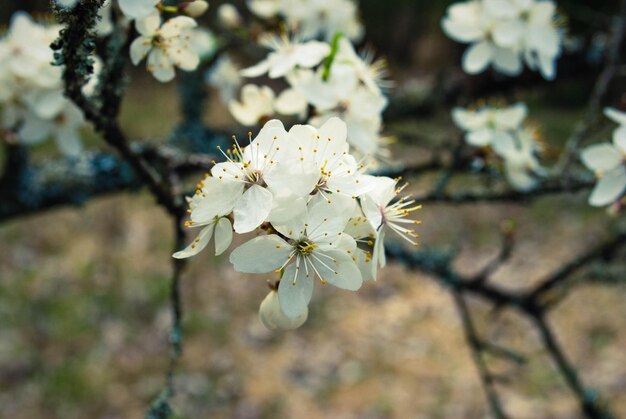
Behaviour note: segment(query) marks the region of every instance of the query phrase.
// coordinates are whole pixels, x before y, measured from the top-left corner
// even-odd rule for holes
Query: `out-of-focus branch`
[[[570,388],[575,395],[580,405],[581,409],[588,418],[599,419],[610,419],[614,417],[608,410],[600,404],[600,401],[596,394],[583,385],[575,369],[567,359],[562,349],[558,343],[543,313],[535,313],[532,317],[546,349]]]
[[[0,223],[15,218],[37,213],[64,206],[81,205],[94,198],[114,193],[137,190],[143,183],[137,178],[136,173],[127,162],[115,154],[106,152],[95,152],[87,154],[79,159],[63,158],[53,159],[6,171],[5,182],[0,182]],[[133,152],[156,167],[161,163],[168,166],[168,171],[181,177],[206,171],[212,166],[212,155],[184,153],[173,147],[155,147],[147,143],[134,143]],[[223,137],[216,135],[216,142]]]
[[[495,380],[488,367],[483,356],[484,349],[473,321],[471,313],[463,296],[458,290],[453,289],[452,294],[461,318],[466,340],[471,351],[472,357],[476,366],[494,418],[499,419],[505,419],[509,417],[505,412],[495,387]]]
[[[622,247],[626,244],[626,232],[622,232],[602,243],[591,248],[584,253],[566,263],[556,271],[543,280],[530,294],[528,298],[539,301],[543,304],[548,304],[550,301],[549,294],[557,287],[561,285],[570,278],[577,272],[591,263],[597,260],[610,258]]]
[[[84,95],[83,88],[87,81],[87,77],[93,70],[90,63],[90,55],[93,51],[94,43],[93,28],[96,23],[98,10],[102,6],[103,0],[88,2],[81,2],[69,11],[57,11],[58,21],[66,25],[61,31],[60,37],[53,45],[58,62],[64,65],[63,77],[66,95],[82,110],[85,118],[93,124],[97,131],[102,133],[105,140],[118,151],[124,160],[128,162],[142,182],[146,183],[159,204],[165,208],[172,215],[184,213],[184,202],[181,197],[173,195],[169,189],[167,183],[155,168],[133,151],[127,138],[117,123],[116,115],[112,115],[102,112],[95,103]],[[109,86],[114,93],[116,86]]]

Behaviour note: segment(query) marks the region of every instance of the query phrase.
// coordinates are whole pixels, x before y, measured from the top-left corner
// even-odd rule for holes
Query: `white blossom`
[[[239,27],[243,24],[243,19],[235,6],[229,3],[224,3],[219,6],[217,14],[220,22],[224,27],[229,28],[234,28]]]
[[[328,40],[332,39],[335,33],[340,32],[352,40],[359,40],[363,34],[363,28],[359,20],[357,7],[353,0],[248,0],[248,6],[253,13],[262,18],[282,17],[290,28],[296,29],[304,39],[313,39],[321,36]]]
[[[272,89],[267,86],[259,86],[248,84],[242,87],[240,102],[234,99],[229,101],[228,106],[231,113],[237,121],[246,126],[254,126],[265,120],[269,119],[277,112],[284,115],[303,115],[308,105],[306,99],[300,92],[293,89],[285,89],[277,98]]]
[[[191,31],[198,25],[191,17],[181,16],[171,18],[161,25],[160,14],[156,11],[145,18],[137,20],[135,24],[140,36],[133,41],[130,48],[130,54],[132,62],[135,66],[147,56],[147,68],[158,81],[165,82],[172,80],[175,75],[174,65],[185,71],[191,71],[197,68],[200,58],[191,41]]]
[[[222,100],[227,103],[234,98],[237,90],[241,84],[242,77],[239,72],[239,68],[234,64],[230,57],[225,55],[219,58],[216,64],[207,73],[205,79],[208,84],[219,90]]]
[[[120,7],[125,16],[126,16],[130,19],[142,19],[147,17],[152,14],[156,11],[156,7],[160,2],[160,0],[117,0]]]
[[[528,112],[525,103],[518,103],[510,107],[484,106],[478,109],[474,110],[459,108],[454,108],[452,112],[452,117],[456,125],[466,132],[465,139],[468,144],[477,147],[490,146],[502,141],[509,141],[511,137],[511,133],[521,127],[522,123],[526,117]]]
[[[330,47],[327,43],[316,41],[300,42],[291,40],[285,36],[280,37],[272,35],[262,37],[259,43],[264,46],[272,50],[265,59],[253,66],[242,70],[241,74],[246,77],[258,77],[268,72],[270,78],[278,78],[286,75],[296,68],[311,68],[317,66],[330,52]]]
[[[314,282],[317,277],[323,285],[328,283],[347,290],[358,290],[362,285],[361,273],[350,255],[357,247],[353,239],[342,233],[350,217],[343,213],[335,211],[334,207],[319,199],[307,208],[306,216],[292,219],[290,223],[274,227],[284,238],[276,234],[257,237],[235,249],[229,257],[236,271],[247,273],[265,273],[278,270],[283,272],[278,291],[281,308],[287,317],[294,319],[304,314],[312,295]]]
[[[450,6],[442,22],[442,28],[449,37],[459,42],[472,44],[463,55],[463,69],[470,74],[480,73],[492,65],[497,71],[512,76],[518,75],[523,71],[523,59],[531,69],[538,69],[546,79],[553,79],[555,75],[555,61],[561,53],[562,37],[554,22],[555,6],[551,0],[468,0]]]
[[[389,230],[393,231],[412,245],[416,246],[418,235],[414,228],[406,228],[419,224],[420,221],[406,218],[413,212],[422,207],[409,197],[398,197],[408,183],[401,187],[397,187],[398,180],[385,177],[376,177],[371,179],[373,186],[371,190],[361,197],[361,207],[370,224],[377,234],[373,252],[373,265],[384,267],[386,263],[384,247],[384,239]]]
[[[613,139],[612,143],[602,143],[589,146],[584,149],[581,154],[581,158],[584,164],[597,175],[598,181],[589,198],[589,204],[593,206],[603,206],[611,204],[619,199],[624,193],[626,189],[626,113],[615,110],[608,107],[605,111],[605,115],[612,120],[621,125],[613,132]]]

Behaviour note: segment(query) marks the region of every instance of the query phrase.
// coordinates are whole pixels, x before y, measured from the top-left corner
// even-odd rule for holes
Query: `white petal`
[[[166,39],[184,35],[184,31],[197,27],[197,23],[193,18],[186,16],[177,16],[166,21],[160,28],[159,32],[162,37]]]
[[[152,47],[151,39],[147,37],[141,36],[133,41],[130,47],[130,55],[132,63],[136,65],[140,62],[145,58]]]
[[[467,143],[475,147],[483,147],[489,145],[493,142],[494,134],[494,130],[486,128],[479,130],[468,132],[465,138]]]
[[[481,41],[483,42],[476,43],[470,46],[465,52],[463,56],[463,70],[470,74],[476,74],[485,70],[493,59],[493,46],[487,41]]]
[[[313,251],[312,261],[321,277],[321,279],[339,288],[354,291],[358,290],[362,285],[362,278],[360,270],[349,254],[343,250],[328,250],[330,251],[319,252]]]
[[[295,89],[286,89],[277,97],[274,106],[277,112],[286,115],[299,115],[306,111],[308,104],[305,96]]]
[[[206,196],[201,200],[196,208],[192,210],[191,219],[194,223],[206,223],[211,221],[217,216],[224,216],[228,214],[232,211],[235,204],[240,198],[244,187],[243,183],[224,180],[223,182],[214,177],[210,177],[204,180],[204,186],[200,192]]]
[[[608,107],[604,109],[604,113],[606,117],[621,125],[626,125],[626,112],[622,112],[616,109]]]
[[[385,267],[386,263],[386,258],[384,244],[384,240],[386,232],[384,227],[379,230],[378,235],[374,244],[373,253],[373,262],[375,266]]]
[[[155,7],[160,0],[119,0],[118,3],[123,13],[128,17],[132,19],[136,19],[143,18],[151,14],[155,9]]]
[[[321,62],[330,52],[331,47],[327,43],[315,41],[310,41],[305,44],[301,45],[298,49],[297,58],[297,64],[305,68],[310,68],[315,66]]]
[[[218,255],[222,254],[230,245],[232,243],[233,233],[232,224],[228,218],[224,217],[219,220],[216,226],[215,231],[215,254]]]
[[[485,35],[484,30],[479,26],[468,22],[464,22],[447,18],[442,19],[442,28],[447,36],[454,40],[466,43],[481,40]]]
[[[173,257],[179,259],[187,258],[195,255],[202,251],[206,247],[210,240],[212,236],[214,228],[214,224],[209,224],[201,230],[198,235],[191,244],[184,249],[173,254]]]
[[[598,181],[589,198],[589,204],[593,206],[602,206],[610,204],[616,201],[624,192],[626,188],[626,168],[622,165],[608,172]]]
[[[347,124],[337,117],[332,117],[325,122],[318,130],[321,139],[332,139],[332,142],[335,143],[340,144],[346,141],[347,137]]]
[[[243,194],[241,198],[236,204],[234,208],[234,215],[235,219],[234,226],[235,231],[240,234],[250,232],[263,223],[267,218],[272,208],[273,197],[271,192],[265,188],[258,185],[253,185]]]
[[[147,60],[148,69],[158,81],[165,82],[171,81],[175,77],[175,73],[173,64],[168,56],[159,48],[155,48],[151,50],[148,56],[148,62]]]
[[[294,248],[277,235],[258,236],[257,237],[237,247],[231,254],[229,259],[237,272],[248,273],[264,273],[271,272],[281,267],[287,260],[293,249]]]
[[[146,13],[142,16],[136,16],[135,26],[138,33],[146,37],[152,37],[156,33],[158,29],[161,24],[161,17],[159,12],[155,7],[151,7],[147,9],[141,10],[139,14]],[[128,3],[132,2],[138,4],[142,2],[141,0],[137,1],[133,0],[120,0],[120,6],[123,10],[122,3]]]
[[[581,154],[581,159],[588,168],[596,172],[600,172],[608,171],[622,164],[623,156],[619,149],[608,143],[602,143],[589,146],[584,149]]]
[[[520,20],[505,20],[496,24],[492,32],[494,43],[501,47],[513,47],[518,45],[524,33],[525,26]]]
[[[626,126],[621,126],[613,132],[613,143],[616,147],[620,149],[623,154],[626,155]]]
[[[307,278],[305,273],[304,262],[301,262],[298,270],[296,264],[292,262],[286,269],[280,282],[278,292],[280,305],[283,312],[286,316],[292,319],[299,318],[307,309],[312,296],[314,285],[314,281],[312,276]]]
[[[519,53],[512,49],[506,48],[495,47],[493,54],[493,65],[496,70],[504,74],[511,76],[519,75],[523,69],[522,60]]]
[[[242,76],[250,78],[258,77],[268,72],[270,67],[269,62],[270,61],[264,60],[255,65],[241,70],[240,73]]]

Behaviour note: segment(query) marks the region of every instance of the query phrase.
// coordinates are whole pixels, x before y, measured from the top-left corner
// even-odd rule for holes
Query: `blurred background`
[[[257,318],[258,305],[268,291],[263,277],[235,273],[225,255],[216,258],[207,250],[190,262],[182,283],[184,306],[184,353],[176,379],[177,392],[173,403],[180,418],[479,418],[488,416],[487,404],[450,295],[431,280],[393,264],[380,272],[379,279],[356,293],[318,287],[307,323],[295,332],[267,332]],[[163,386],[168,354],[170,257],[172,242],[170,221],[146,192],[99,198],[79,208],[60,209],[0,224],[0,418],[139,418]],[[562,145],[583,112],[601,63],[606,34],[618,6],[615,0],[557,2],[570,30],[572,51],[559,61],[557,82],[545,82],[536,73],[509,80],[491,73],[469,78],[460,71],[460,57],[465,47],[446,38],[438,25],[450,1],[360,0],[361,13],[366,29],[366,43],[388,59],[392,80],[397,82],[396,94],[422,92],[424,97],[408,111],[391,108],[394,117],[385,130],[402,140],[393,145],[393,154],[409,161],[419,160],[431,147],[459,136],[449,116],[452,105],[466,105],[483,96],[527,101],[530,119],[540,128],[548,148]],[[601,210],[589,207],[583,194],[541,198],[526,204],[427,205],[422,211],[421,242],[424,247],[454,247],[459,250],[458,269],[469,273],[478,271],[499,249],[499,223],[512,219],[517,227],[515,255],[493,280],[510,289],[525,290],[588,245],[607,235],[613,221]],[[585,382],[601,391],[619,417],[626,417],[626,312],[624,283],[609,285],[591,282],[576,288],[550,318],[566,351]],[[577,403],[545,355],[537,335],[522,318],[506,310],[496,315],[472,300],[480,315],[480,332],[505,346],[519,348],[528,361],[518,366],[493,359],[493,370],[504,378],[498,386],[508,411],[516,418],[578,418]],[[123,105],[121,123],[132,139],[165,138],[179,120],[176,83],[159,84],[137,67]],[[0,11],[0,26],[5,29],[14,10],[27,10],[39,19],[49,19],[47,1],[5,0]],[[215,94],[204,120],[229,132],[238,129]],[[617,86],[610,99],[614,107],[626,104],[623,86]],[[104,148],[96,133],[86,130],[87,145]],[[55,148],[45,145],[35,151],[35,159],[45,159]],[[417,191],[433,182],[427,177],[411,185]],[[221,2],[213,0],[212,13]],[[233,2],[244,12],[243,2]]]

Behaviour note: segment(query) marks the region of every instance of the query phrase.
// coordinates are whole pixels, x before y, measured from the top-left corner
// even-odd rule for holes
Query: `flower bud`
[[[241,26],[242,22],[241,16],[236,8],[231,4],[226,3],[221,5],[218,9],[218,12],[217,12],[219,20],[224,27],[231,28],[235,28]]]
[[[184,13],[188,16],[193,17],[198,17],[204,14],[208,10],[209,5],[206,1],[200,0],[195,0],[197,1],[184,2],[179,5],[179,10]]]
[[[281,310],[279,300],[278,293],[273,289],[264,299],[260,306],[259,313],[259,317],[264,326],[270,330],[274,330],[278,329],[289,330],[295,329],[301,326],[307,320],[308,314],[308,308],[304,313],[293,319],[286,316]]]

